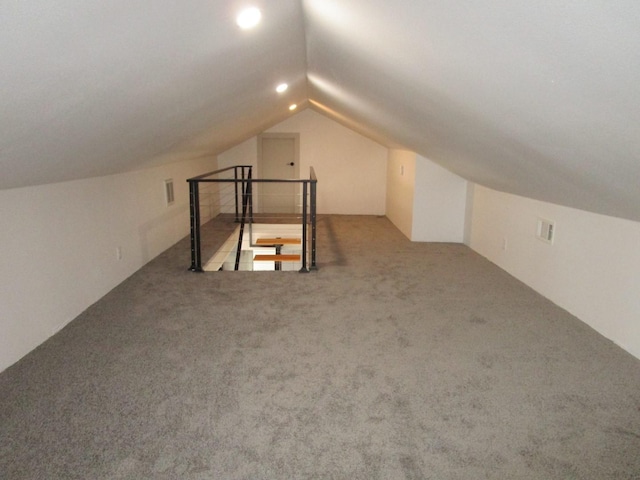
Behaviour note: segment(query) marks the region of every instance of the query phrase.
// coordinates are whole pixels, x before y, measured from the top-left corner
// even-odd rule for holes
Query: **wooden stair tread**
[[[300,238],[260,238],[256,240],[256,245],[298,245],[302,242]]]
[[[277,255],[271,254],[258,254],[254,256],[254,261],[280,261],[278,262],[287,261],[300,261],[300,255],[296,254],[275,254]]]

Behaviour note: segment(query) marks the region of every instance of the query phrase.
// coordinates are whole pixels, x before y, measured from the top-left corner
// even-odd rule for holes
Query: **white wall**
[[[640,223],[591,213],[499,192],[475,185],[470,247],[484,256],[631,353],[640,359]],[[535,238],[538,217],[556,222],[556,233],[553,246]]]
[[[390,149],[389,153],[387,166],[386,203],[386,216],[407,238],[411,239],[412,237],[414,206],[414,189],[416,178],[416,153],[410,151],[395,149]]]
[[[416,164],[416,177],[414,190],[413,213],[413,226],[411,240],[427,242],[463,242],[464,238],[467,185],[467,181],[424,157],[417,155]]]
[[[257,171],[257,135],[218,155],[218,164],[220,169],[236,165],[252,165],[254,170]]]
[[[314,166],[318,180],[317,201],[317,213],[383,215],[385,211],[387,148],[357,133],[310,109],[305,109],[266,131],[272,133],[300,133],[300,176],[308,179],[309,166]],[[236,164],[252,164],[257,172],[257,138],[253,138],[223,153],[218,156],[220,168]]]
[[[391,149],[388,156],[386,215],[403,234],[413,241],[436,242],[453,242],[460,243],[464,241],[467,204],[467,181],[429,160],[411,151]]]
[[[147,262],[189,233],[188,189],[186,178],[216,169],[215,159],[170,164],[162,167],[116,175],[40,186],[0,191],[0,217],[2,221],[0,232],[0,324],[0,370],[4,370],[53,334]],[[167,208],[164,195],[164,179],[174,178],[175,204]],[[123,259],[117,260],[116,250],[120,246]]]
[[[475,193],[475,183],[467,181],[466,203],[465,212],[464,234],[464,238],[463,240],[464,244],[469,245],[471,244],[471,236],[473,216],[473,209]]]

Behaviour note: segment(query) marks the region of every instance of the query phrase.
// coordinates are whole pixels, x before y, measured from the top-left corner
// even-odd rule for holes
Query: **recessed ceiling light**
[[[261,18],[261,12],[258,8],[254,7],[250,7],[241,11],[236,18],[236,22],[238,26],[242,29],[249,29],[254,27],[260,22]]]
[[[298,107],[297,106],[296,104],[292,104],[289,106],[289,110],[293,111],[294,110]]]
[[[285,92],[288,88],[288,84],[284,83],[280,83],[276,88],[277,93],[281,93]]]

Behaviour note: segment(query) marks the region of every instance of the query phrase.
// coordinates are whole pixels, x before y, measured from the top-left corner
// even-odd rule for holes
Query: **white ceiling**
[[[472,181],[500,190],[640,222],[640,3],[635,0],[536,0],[492,0],[472,2],[467,0],[258,0],[250,2],[263,10],[263,22],[253,31],[240,31],[233,16],[247,2],[230,0],[154,0],[91,2],[84,0],[14,0],[0,4],[0,188],[11,188],[116,173],[167,162],[219,153],[289,116],[288,103],[311,107],[386,145],[414,150]],[[292,86],[282,97],[273,91],[281,80]]]

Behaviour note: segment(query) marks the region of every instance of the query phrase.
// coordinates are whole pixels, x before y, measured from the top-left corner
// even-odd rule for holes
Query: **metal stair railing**
[[[200,193],[199,188],[200,183],[234,183],[235,222],[241,224],[235,261],[235,270],[239,269],[245,225],[249,223],[250,235],[253,221],[253,183],[281,182],[286,183],[302,183],[302,237],[301,241],[302,251],[301,259],[303,264],[300,272],[309,272],[309,270],[317,270],[316,255],[316,223],[317,219],[316,208],[317,179],[314,168],[310,166],[310,174],[309,179],[252,179],[252,165],[237,165],[189,178],[190,215],[191,265],[189,270],[196,272],[203,272],[202,264],[201,239]],[[233,169],[233,178],[210,178]]]
[[[252,173],[249,169],[247,180],[242,179],[242,215],[240,225],[239,235],[236,256],[234,270],[238,271],[241,257],[244,229],[247,218],[247,214],[250,213],[249,219],[250,223],[252,219]]]

